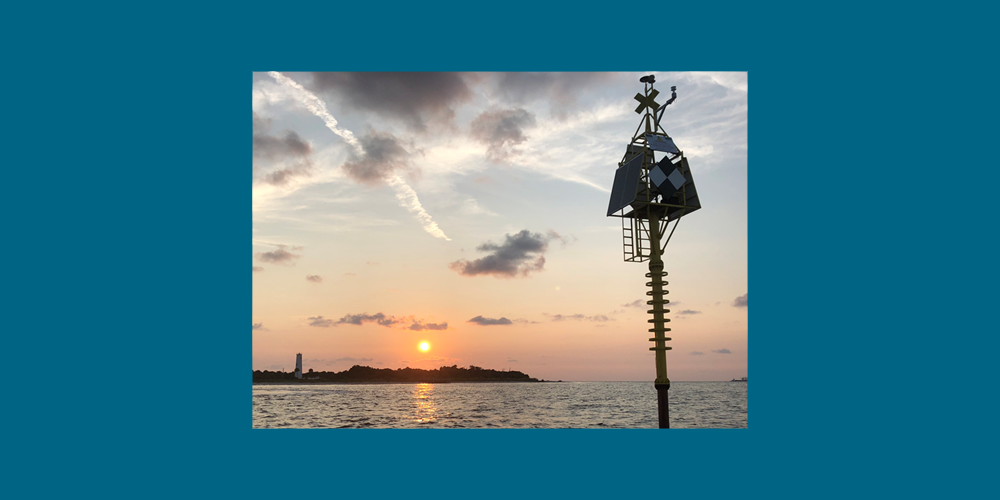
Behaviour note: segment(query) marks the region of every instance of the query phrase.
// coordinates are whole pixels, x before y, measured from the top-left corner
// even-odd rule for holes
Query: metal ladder
[[[649,259],[648,251],[650,247],[648,229],[642,226],[642,220],[630,217],[621,217],[623,237],[623,245],[624,261],[629,262],[643,262]],[[646,254],[642,253],[646,249]]]

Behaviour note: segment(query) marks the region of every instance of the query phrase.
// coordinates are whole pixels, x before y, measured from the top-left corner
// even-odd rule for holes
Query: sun
[[[428,351],[430,347],[429,343],[425,342],[421,342],[419,345],[419,349],[424,352]]]

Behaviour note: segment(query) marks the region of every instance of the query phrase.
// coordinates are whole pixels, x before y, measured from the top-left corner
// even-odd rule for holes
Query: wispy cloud
[[[307,275],[305,279],[308,281],[315,283],[322,283],[323,280],[321,276],[317,275]]]
[[[345,357],[341,357],[343,358],[338,358],[332,361],[339,362],[369,362],[373,361],[373,358],[361,358]]]
[[[568,315],[543,313],[543,315],[550,317],[554,321],[574,320],[579,321],[606,322],[615,320],[603,314],[593,315],[590,316],[582,314],[574,314]]]
[[[268,72],[269,75],[283,85],[293,90],[292,95],[311,112],[323,120],[327,128],[342,138],[353,147],[356,157],[362,162],[375,156],[385,153],[399,153],[395,149],[389,150],[375,149],[371,152],[367,152],[362,144],[351,131],[338,127],[338,121],[328,112],[324,102],[293,80],[277,72]],[[378,172],[384,176],[385,181],[396,191],[396,196],[402,206],[412,213],[421,223],[425,231],[435,237],[450,240],[421,205],[415,191],[398,176],[392,173],[395,167],[385,173],[384,168]],[[358,164],[356,174],[363,176],[368,173],[374,164]],[[372,148],[376,142],[372,142],[367,145]]]
[[[329,366],[338,363],[361,363],[372,362],[374,358],[365,358],[343,357],[342,358],[332,359],[304,359],[302,363],[312,365],[320,365]]]
[[[267,73],[277,81],[292,91],[293,97],[315,115],[320,118],[331,131],[342,138],[355,149],[358,154],[363,153],[360,143],[351,131],[339,128],[337,120],[329,113],[324,102],[293,80],[277,72],[272,71]]]
[[[519,153],[514,147],[528,140],[523,130],[532,127],[536,124],[535,115],[521,108],[511,109],[492,109],[483,112],[471,122],[471,138],[487,146],[487,158],[494,162],[501,162]]]
[[[501,317],[497,319],[491,318],[486,318],[480,315],[468,320],[469,323],[477,324],[483,326],[506,325],[512,324],[512,321],[504,317]]]
[[[256,331],[264,329],[263,328],[262,323],[252,323],[252,331]]]
[[[415,191],[398,176],[395,176],[388,179],[388,184],[395,189],[397,199],[401,205],[413,214],[421,223],[424,230],[435,237],[451,241],[451,239],[439,228],[437,224],[421,205]]]
[[[252,266],[252,272],[260,272],[264,271],[264,268],[260,266]]]
[[[438,323],[424,323],[420,321],[414,321],[408,329],[413,331],[432,330],[447,330],[448,326],[448,322]]]
[[[725,348],[721,348],[723,349],[713,350],[712,351],[712,352],[722,354],[731,354],[731,351]]]
[[[676,314],[680,315],[688,315],[701,314],[701,311],[687,309],[681,311]]]
[[[699,351],[693,351],[689,354],[694,355],[704,355],[704,353]]]

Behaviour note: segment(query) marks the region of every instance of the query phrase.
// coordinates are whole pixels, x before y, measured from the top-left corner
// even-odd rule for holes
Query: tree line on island
[[[378,369],[366,366],[356,365],[342,372],[316,372],[311,369],[298,380],[292,372],[253,370],[253,382],[370,382],[425,383],[465,382],[539,382],[539,380],[519,371],[500,371],[492,369],[486,369],[473,365],[465,369],[456,365],[430,370],[406,367],[393,370],[389,368]]]

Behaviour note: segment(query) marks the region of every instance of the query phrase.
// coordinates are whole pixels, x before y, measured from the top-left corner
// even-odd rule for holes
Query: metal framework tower
[[[650,332],[655,336],[649,339],[655,345],[649,349],[655,351],[656,377],[654,384],[657,391],[659,428],[669,428],[668,394],[670,383],[667,373],[666,351],[673,349],[665,344],[672,339],[664,335],[671,330],[665,326],[670,320],[664,316],[669,312],[664,268],[662,255],[681,217],[701,208],[687,160],[660,124],[666,107],[676,99],[676,87],[671,87],[672,97],[662,106],[653,99],[660,93],[652,87],[656,79],[653,74],[639,79],[644,85],[644,93],[637,93],[634,98],[640,103],[635,112],[644,115],[617,169],[607,215],[621,218],[623,234],[623,252],[625,262],[648,262],[647,303],[652,308],[646,312],[652,315]],[[665,232],[671,222],[675,223],[668,236]],[[656,159],[656,152],[660,152],[660,160]]]

